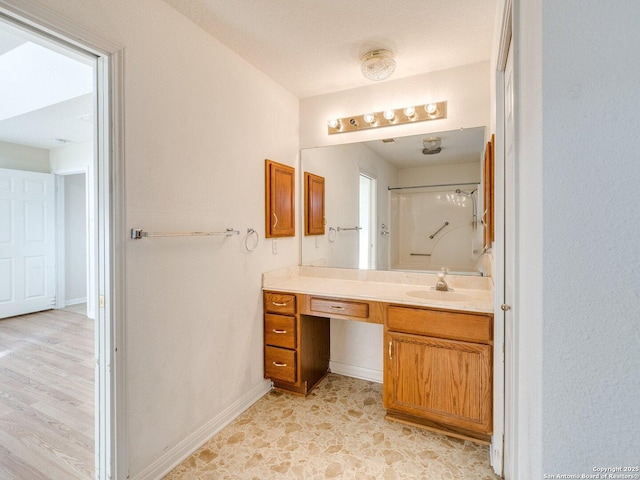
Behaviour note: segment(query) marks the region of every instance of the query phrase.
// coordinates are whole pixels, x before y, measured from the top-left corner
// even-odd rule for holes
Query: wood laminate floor
[[[92,479],[94,475],[94,322],[83,315],[82,306],[75,306],[66,310],[54,310],[0,320],[0,479],[39,480],[57,480]]]

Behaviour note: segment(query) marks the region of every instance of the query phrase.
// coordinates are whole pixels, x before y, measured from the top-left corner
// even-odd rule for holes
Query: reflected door
[[[55,203],[54,176],[50,174],[4,169],[0,169],[0,318],[35,312],[55,308]]]
[[[376,238],[375,234],[376,216],[376,179],[361,173],[359,179],[359,269],[376,269]]]

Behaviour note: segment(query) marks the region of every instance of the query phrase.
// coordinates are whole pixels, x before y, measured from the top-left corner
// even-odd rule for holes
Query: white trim
[[[55,229],[56,243],[55,248],[56,254],[56,287],[55,285],[56,295],[55,308],[60,309],[65,308],[66,288],[65,255],[65,244],[66,238],[64,224],[65,226],[65,204],[64,200],[65,194],[65,185],[64,178],[55,174],[55,208],[56,212],[55,219]]]
[[[499,25],[501,29],[499,41],[499,48],[494,72],[495,78],[496,119],[495,120],[496,132],[494,148],[494,198],[495,238],[493,247],[494,269],[494,341],[493,362],[494,366],[493,379],[493,431],[490,452],[491,464],[496,474],[502,476],[511,474],[505,471],[505,450],[513,445],[505,445],[505,415],[510,414],[509,409],[505,402],[505,314],[500,307],[505,302],[504,295],[505,284],[504,277],[504,237],[505,233],[504,210],[504,130],[504,71],[506,64],[513,33],[512,24],[512,0],[504,0],[503,10]],[[506,435],[507,439],[514,438],[510,435]]]
[[[66,306],[70,306],[80,304],[88,302],[86,297],[83,298],[79,298],[66,300]]]
[[[272,386],[271,381],[265,380],[256,386],[213,418],[200,427],[190,435],[171,448],[165,451],[163,455],[137,475],[131,480],[154,480],[161,479],[174,468],[181,463],[195,451],[259,400],[271,390]]]
[[[377,383],[383,383],[383,372],[381,371],[342,363],[334,361],[330,361],[330,371],[337,374],[351,377],[374,382]]]

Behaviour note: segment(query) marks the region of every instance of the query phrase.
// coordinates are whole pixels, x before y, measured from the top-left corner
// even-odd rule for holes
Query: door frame
[[[0,17],[39,35],[97,57],[97,123],[94,155],[97,160],[94,181],[97,202],[96,209],[97,259],[95,277],[99,299],[96,314],[95,347],[96,364],[95,415],[96,466],[95,478],[102,480],[127,478],[124,361],[125,263],[124,184],[124,50],[122,46],[100,37],[46,7],[29,0],[0,0]]]
[[[490,453],[491,463],[496,474],[509,478],[509,470],[508,460],[513,453],[513,431],[506,431],[513,426],[513,406],[507,403],[507,389],[513,387],[507,384],[508,369],[514,367],[505,361],[506,344],[505,327],[506,313],[500,307],[505,301],[505,236],[507,227],[513,229],[515,225],[505,225],[505,153],[504,148],[505,128],[504,107],[505,83],[504,78],[506,65],[513,38],[513,0],[504,0],[500,26],[500,34],[495,69],[495,95],[496,113],[494,153],[494,188],[495,239],[493,244],[494,266],[494,383],[494,426]]]

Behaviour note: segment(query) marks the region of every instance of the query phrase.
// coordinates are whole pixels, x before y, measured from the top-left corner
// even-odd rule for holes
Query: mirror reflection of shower
[[[391,211],[390,223],[391,229],[391,269],[429,271],[437,271],[444,266],[453,272],[466,273],[475,271],[475,265],[482,251],[482,233],[478,228],[477,182],[464,191],[461,185],[429,185],[394,188],[390,193]]]
[[[477,188],[470,192],[465,192],[458,188],[455,191],[456,194],[462,195],[468,197],[472,199],[473,210],[472,217],[472,226],[475,231],[477,228],[477,198],[473,195],[477,192]]]

